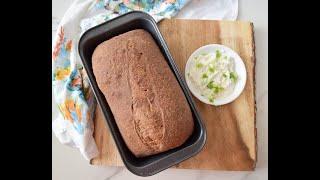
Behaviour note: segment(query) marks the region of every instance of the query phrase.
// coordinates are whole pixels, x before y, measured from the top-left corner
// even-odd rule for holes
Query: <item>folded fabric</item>
[[[55,134],[61,143],[74,147],[79,149],[83,156],[88,160],[98,155],[98,151],[92,135],[94,130],[93,123],[94,111],[96,106],[96,102],[88,82],[88,79],[84,70],[78,53],[77,46],[81,34],[90,28],[127,12],[135,10],[147,12],[157,21],[174,16],[190,0],[76,0],[66,12],[58,27],[56,36],[53,42],[52,61],[52,74],[53,96],[60,112],[57,118],[53,120],[52,127]]]
[[[194,19],[198,19],[219,20],[236,20],[238,15],[238,0],[193,0],[190,2],[180,11],[179,12],[175,18]]]

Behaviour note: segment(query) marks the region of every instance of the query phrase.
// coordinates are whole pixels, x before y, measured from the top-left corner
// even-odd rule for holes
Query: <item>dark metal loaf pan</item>
[[[83,34],[79,42],[78,50],[85,69],[88,75],[93,91],[105,117],[105,118],[125,166],[133,173],[140,176],[149,176],[155,174],[179,163],[197,154],[204,146],[206,139],[206,130],[188,90],[186,84],[182,78],[163,38],[153,18],[148,14],[141,12],[133,11],[106,22],[90,29]],[[149,32],[157,43],[172,71],[175,75],[183,91],[190,106],[195,124],[193,133],[189,139],[181,146],[171,150],[158,154],[141,158],[136,158],[127,147],[121,135],[109,106],[103,94],[99,89],[93,73],[91,60],[94,49],[101,43],[113,37],[135,29],[143,29]]]

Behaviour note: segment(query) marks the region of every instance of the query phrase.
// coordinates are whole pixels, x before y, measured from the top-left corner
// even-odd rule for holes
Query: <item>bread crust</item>
[[[146,31],[141,29],[131,31],[127,32],[104,42],[97,46],[92,57],[92,64],[93,70],[98,86],[103,93],[114,116],[116,123],[125,142],[132,153],[137,157],[142,157],[160,153],[179,146],[183,144],[193,132],[194,124],[191,111],[183,92],[174,75],[157,45],[150,34]]]

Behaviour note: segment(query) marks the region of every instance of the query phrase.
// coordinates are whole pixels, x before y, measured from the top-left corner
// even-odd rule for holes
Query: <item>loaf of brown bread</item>
[[[186,141],[193,131],[194,125],[191,111],[183,92],[170,68],[156,43],[148,32],[142,29],[138,29],[124,33],[100,44],[95,50],[92,57],[92,64],[93,70],[98,86],[103,93],[110,107],[125,143],[131,151],[137,157],[142,157],[163,152],[181,145]]]

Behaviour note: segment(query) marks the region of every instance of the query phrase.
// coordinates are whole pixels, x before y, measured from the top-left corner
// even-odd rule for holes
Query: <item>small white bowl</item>
[[[217,106],[227,104],[231,102],[237,98],[242,92],[245,86],[247,77],[246,73],[246,69],[244,64],[242,60],[238,54],[230,48],[223,45],[217,44],[208,44],[210,45],[203,46],[198,49],[192,53],[187,62],[185,68],[185,77],[188,87],[193,95],[197,98],[204,103]],[[194,58],[196,56],[202,53],[211,53],[216,51],[217,50],[225,50],[223,51],[229,55],[229,56],[234,58],[235,64],[235,70],[238,76],[238,79],[235,85],[234,89],[232,93],[225,97],[221,97],[217,98],[212,102],[211,102],[206,98],[200,95],[200,94],[192,85],[187,75],[187,72],[189,72],[191,62]]]

